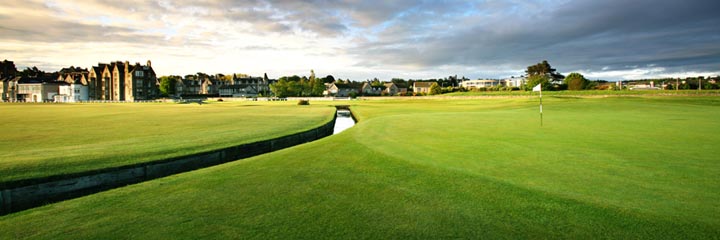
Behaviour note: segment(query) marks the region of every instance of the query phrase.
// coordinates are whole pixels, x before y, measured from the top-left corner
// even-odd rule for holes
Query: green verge
[[[421,100],[355,102],[352,109],[361,122],[345,132],[307,144],[236,162],[164,178],[0,217],[0,239],[25,238],[66,239],[163,238],[195,239],[200,238],[349,238],[394,239],[414,238],[567,239],[607,238],[618,239],[713,239],[720,235],[720,164],[718,142],[720,138],[720,97],[634,97],[588,98],[548,97],[545,101],[544,127],[539,126],[537,99]]]
[[[323,105],[297,107],[291,103],[254,103],[174,104],[2,104],[0,108],[2,136],[0,140],[0,184],[14,181],[90,171],[182,156],[282,136],[316,127],[332,119],[334,109]]]
[[[543,91],[543,95],[548,96],[654,96],[652,95],[661,96],[666,96],[670,95],[681,96],[698,96],[711,95],[716,96],[720,95],[720,90],[671,90],[593,90],[571,91],[566,90],[562,91]],[[521,91],[478,91],[456,92],[440,95],[441,96],[535,96],[539,94],[537,92],[527,91],[519,90]]]

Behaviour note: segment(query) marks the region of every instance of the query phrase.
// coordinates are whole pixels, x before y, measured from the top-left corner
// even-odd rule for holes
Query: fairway
[[[0,184],[12,181],[82,172],[170,158],[287,135],[309,129],[330,121],[333,116],[334,108],[326,106],[296,106],[290,103],[255,103],[179,104],[165,103],[143,104],[3,104],[0,108],[0,115],[4,117],[0,127],[3,131],[0,141]]]
[[[0,217],[0,238],[91,239],[125,238],[142,239],[169,238],[338,238],[401,239],[405,238],[574,239],[711,239],[720,236],[720,135],[720,97],[570,97],[559,96],[544,98],[545,124],[540,128],[537,98],[519,98],[361,101],[351,102],[351,109],[360,122],[344,132],[317,141],[240,161],[168,177]]]

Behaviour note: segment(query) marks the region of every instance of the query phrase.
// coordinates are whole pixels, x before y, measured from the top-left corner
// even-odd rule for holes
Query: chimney
[[[147,66],[150,67],[151,67],[151,62],[149,59],[147,62]]]

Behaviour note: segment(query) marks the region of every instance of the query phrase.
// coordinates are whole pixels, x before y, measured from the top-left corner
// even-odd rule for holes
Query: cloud
[[[720,19],[715,11],[720,8],[720,2],[712,0],[647,0],[629,1],[557,0],[529,1],[509,0],[477,1],[389,1],[255,0],[243,1],[221,0],[159,0],[153,1],[127,0],[121,4],[108,0],[65,1],[28,1],[6,0],[0,7],[0,49],[17,61],[40,62],[37,49],[44,49],[46,61],[75,53],[81,61],[105,61],[106,57],[121,58],[124,51],[129,57],[148,58],[166,58],[185,67],[189,61],[209,61],[194,65],[238,73],[237,66],[253,66],[265,69],[276,68],[277,74],[291,74],[296,69],[334,66],[329,71],[348,73],[357,79],[417,75],[436,77],[459,75],[494,78],[520,75],[525,67],[546,59],[561,72],[582,71],[594,76],[617,79],[644,74],[657,74],[657,71],[639,71],[631,66],[648,66],[652,69],[662,69],[662,74],[719,72],[720,52]],[[168,66],[169,74],[181,74],[172,71],[208,71]],[[113,52],[89,47],[114,46]],[[261,62],[270,64],[266,67],[256,65]],[[283,65],[271,63],[282,59]]]
[[[714,17],[713,9],[720,9],[717,1],[694,1],[688,2],[666,1],[576,1],[551,3],[542,6],[523,4],[475,5],[475,14],[436,19],[433,23],[445,26],[448,31],[427,31],[433,28],[426,26],[421,27],[430,34],[419,33],[411,24],[418,20],[410,18],[379,34],[377,40],[363,43],[355,49],[356,53],[373,62],[360,63],[364,66],[393,65],[422,68],[446,65],[471,66],[491,66],[499,64],[508,64],[520,69],[545,59],[560,69],[573,69],[590,68],[599,70],[607,65],[616,68],[626,65],[654,63],[664,66],[683,65],[696,70],[711,70],[705,63],[720,62],[720,49],[715,42],[720,39],[720,18]]]

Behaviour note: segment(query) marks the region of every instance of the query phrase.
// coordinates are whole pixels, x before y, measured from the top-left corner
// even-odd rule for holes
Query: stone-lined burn
[[[336,113],[336,117],[335,124],[333,134],[337,134],[355,125],[356,121],[353,114],[352,113],[349,109],[343,109],[339,107],[338,108]],[[347,106],[343,106],[341,107],[347,108]]]
[[[115,188],[176,174],[242,159],[290,147],[323,138],[333,134],[337,115],[337,110],[332,120],[316,128],[298,133],[273,139],[266,140],[190,155],[114,168],[104,169],[81,173],[25,180],[16,182],[6,183],[0,193],[0,216],[40,206],[51,203],[83,196]],[[337,106],[338,111],[344,110],[349,111],[349,106]]]

